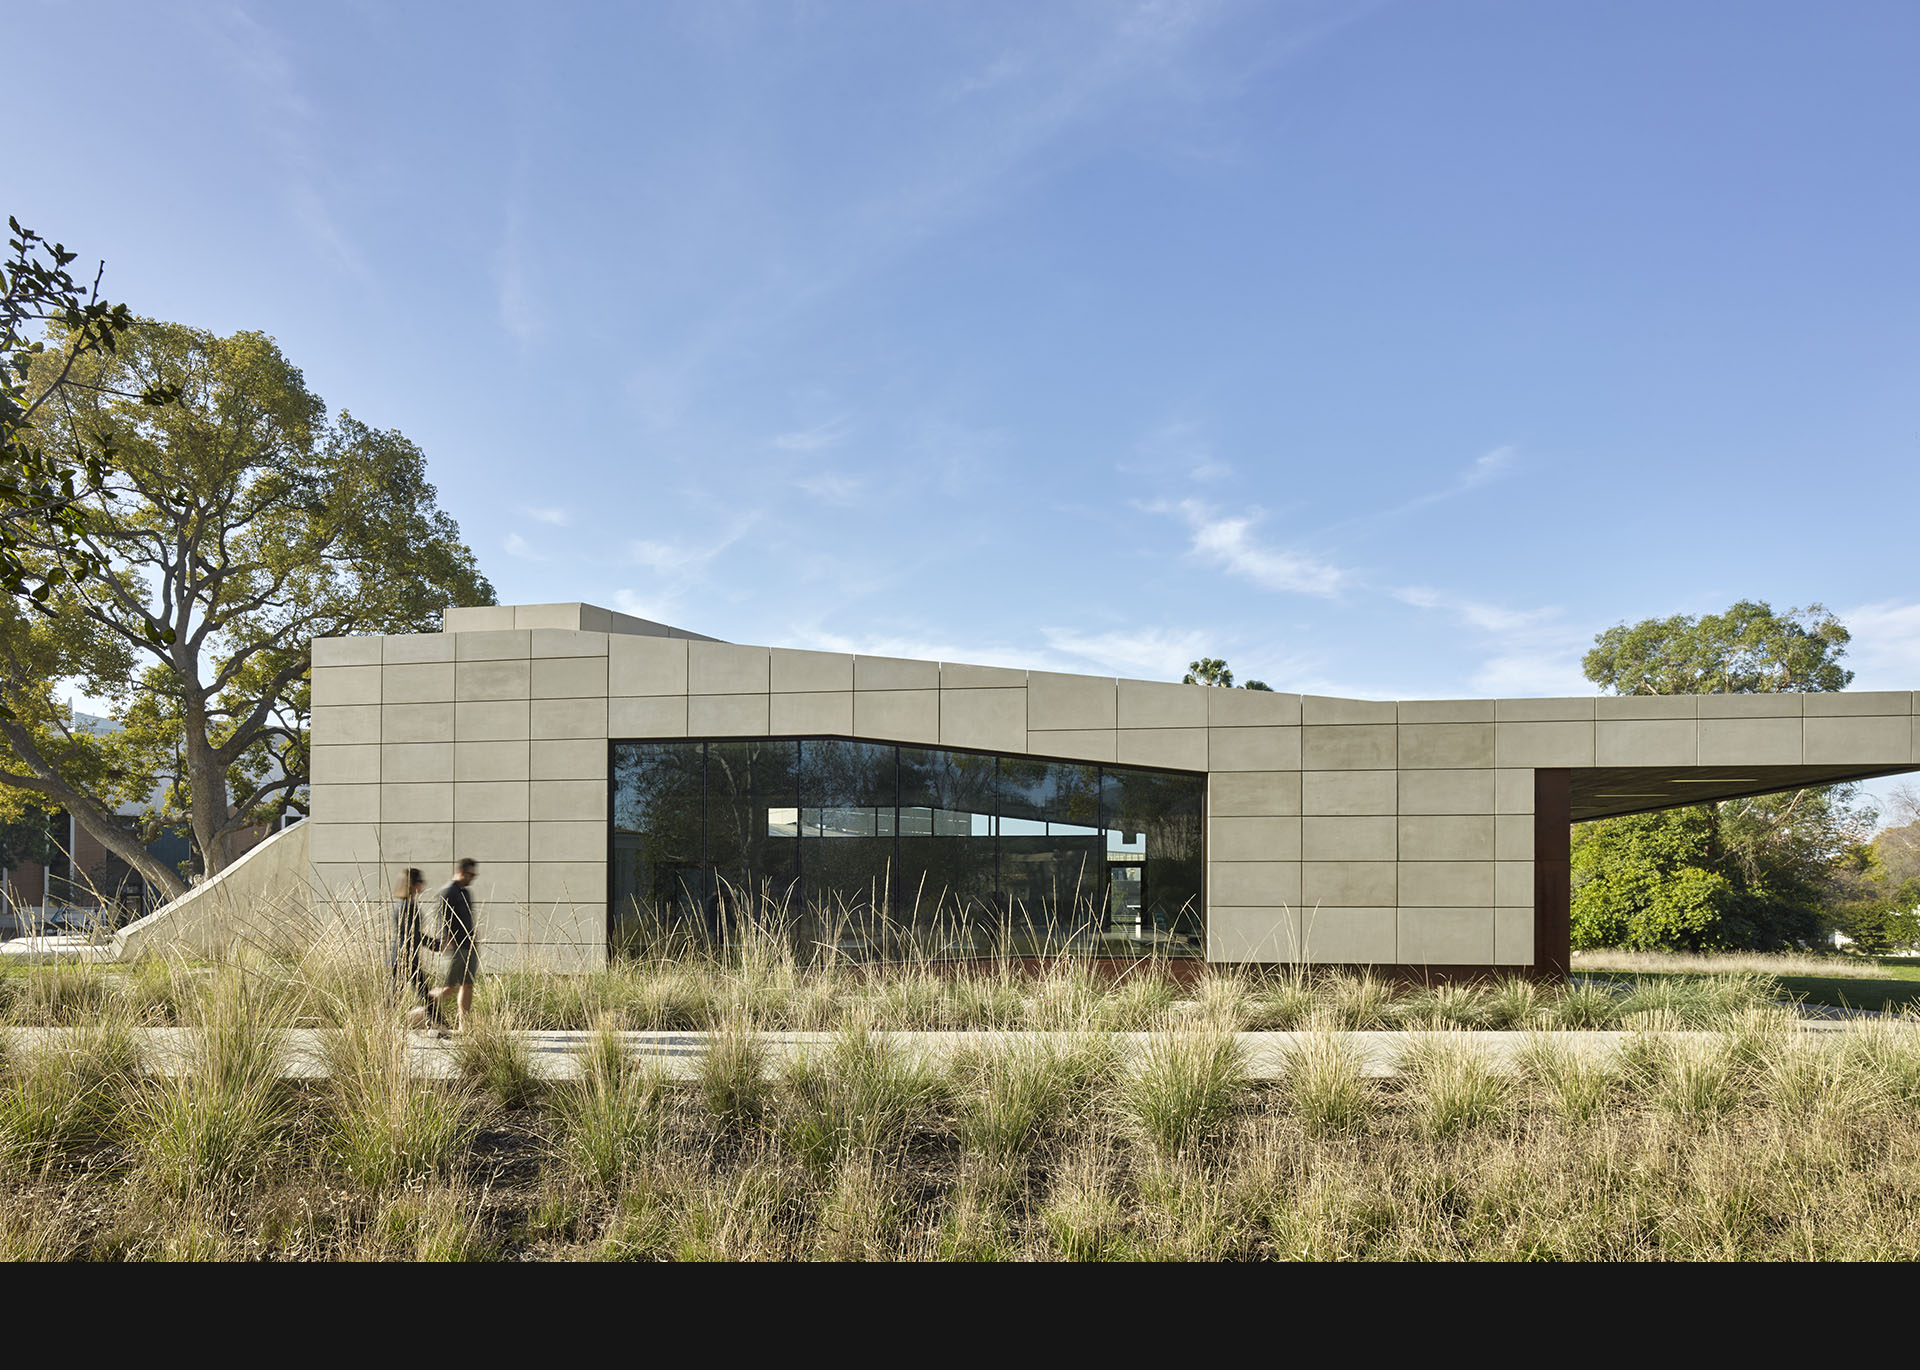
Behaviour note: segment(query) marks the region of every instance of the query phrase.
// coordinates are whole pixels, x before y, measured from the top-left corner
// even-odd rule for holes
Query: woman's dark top
[[[394,899],[394,918],[389,958],[390,966],[397,971],[409,963],[408,957],[416,957],[423,942],[422,930],[417,903],[411,896]]]

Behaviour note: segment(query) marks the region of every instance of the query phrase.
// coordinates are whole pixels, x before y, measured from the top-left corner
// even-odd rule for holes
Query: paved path
[[[1366,1031],[1334,1034],[1359,1057],[1366,1074],[1374,1078],[1394,1078],[1406,1052],[1431,1039],[1471,1045],[1504,1071],[1513,1072],[1530,1033],[1492,1031]],[[933,1061],[948,1059],[967,1049],[1052,1038],[1068,1041],[1074,1035],[1021,1032],[893,1032],[882,1034],[916,1056]],[[626,1032],[619,1036],[635,1058],[658,1062],[672,1078],[692,1078],[709,1042],[703,1032]],[[579,1055],[592,1035],[583,1031],[528,1031],[520,1034],[528,1043],[535,1075],[551,1081],[579,1077]],[[1317,1034],[1286,1032],[1245,1032],[1237,1035],[1246,1052],[1250,1079],[1271,1080],[1283,1077],[1289,1056]],[[410,1069],[422,1078],[453,1078],[458,1074],[455,1039],[395,1031],[406,1037]],[[140,1030],[150,1068],[170,1076],[187,1067],[193,1057],[191,1028],[150,1028]],[[284,1073],[289,1078],[326,1078],[325,1042],[332,1029],[295,1029],[288,1034]],[[763,1032],[771,1067],[829,1049],[836,1034],[824,1032]],[[1623,1043],[1642,1034],[1614,1031],[1558,1031],[1549,1035],[1574,1050],[1606,1060],[1617,1055]],[[70,1028],[18,1028],[3,1030],[10,1048],[23,1054],[64,1047],[78,1031]],[[1804,1039],[1832,1046],[1844,1040],[1848,1029],[1844,1023],[1806,1023],[1800,1031]],[[1125,1060],[1138,1061],[1156,1033],[1111,1033]],[[1716,1035],[1702,1031],[1665,1034],[1672,1040],[1706,1040]]]

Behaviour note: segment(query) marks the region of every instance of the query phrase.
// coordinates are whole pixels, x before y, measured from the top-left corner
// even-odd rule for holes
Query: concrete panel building
[[[730,644],[582,604],[449,609],[441,634],[323,639],[313,644],[311,862],[317,899],[379,897],[408,865],[437,878],[460,855],[481,861],[482,934],[488,953],[564,968],[599,967],[646,927],[707,931],[745,896],[803,917],[838,911],[810,935],[851,950],[885,951],[871,920],[932,929],[954,955],[1014,943],[1207,958],[1213,962],[1403,965],[1452,974],[1494,969],[1564,971],[1568,956],[1569,828],[1572,821],[1920,769],[1914,692],[1384,702],[1343,699]]]

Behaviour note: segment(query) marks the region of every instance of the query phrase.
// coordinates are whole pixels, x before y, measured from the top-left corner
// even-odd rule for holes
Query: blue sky
[[[272,333],[333,408],[412,437],[504,602],[588,599],[732,640],[1174,678],[1202,652],[1279,688],[1388,698],[1588,692],[1578,661],[1596,632],[1621,619],[1721,609],[1742,596],[1840,609],[1854,629],[1858,688],[1920,688],[1916,499],[1920,484],[1920,8],[1902,3],[1201,3],[179,4],[27,1],[7,21],[23,50],[70,54],[10,68],[11,109],[30,112],[7,172],[7,210],[108,265],[109,292],[160,318]]]

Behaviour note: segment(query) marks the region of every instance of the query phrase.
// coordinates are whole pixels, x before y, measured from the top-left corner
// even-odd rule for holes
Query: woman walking
[[[416,1001],[416,1005],[423,1008],[429,1005],[429,980],[421,966],[421,951],[429,942],[423,931],[420,917],[419,898],[426,885],[421,870],[408,867],[396,888],[389,952],[390,969],[396,988]]]

